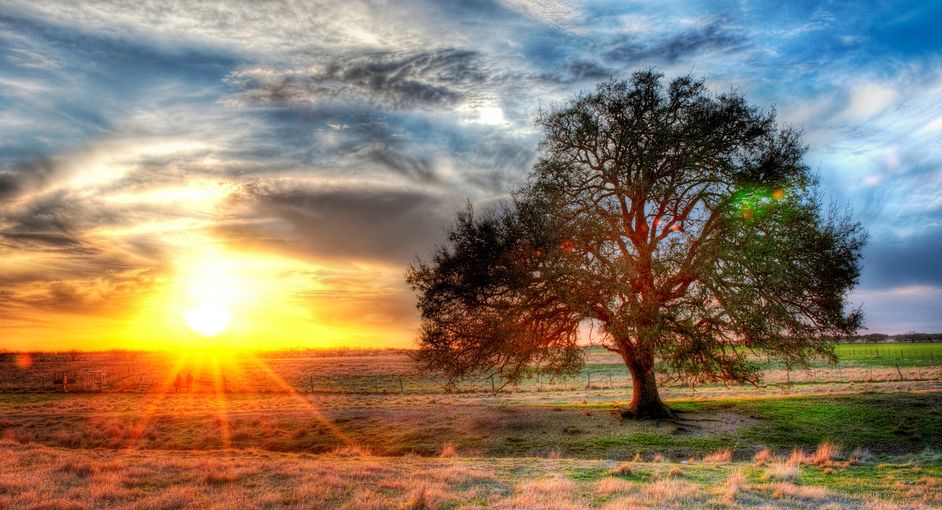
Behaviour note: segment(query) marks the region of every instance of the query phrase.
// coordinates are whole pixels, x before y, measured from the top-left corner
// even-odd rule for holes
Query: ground
[[[490,378],[467,382],[456,391],[444,392],[434,379],[417,375],[402,352],[317,356],[261,357],[246,361],[120,353],[34,356],[0,364],[0,469],[0,508],[561,508],[877,508],[942,508],[942,344],[841,347],[842,363],[832,368],[820,362],[807,371],[789,371],[768,362],[765,386],[664,386],[668,405],[681,413],[678,421],[646,422],[623,421],[617,413],[631,393],[620,382],[624,374],[603,353],[593,353],[583,374],[571,379],[534,381],[493,394]],[[78,373],[68,394],[50,380],[66,370]],[[192,373],[197,381],[189,391],[172,386],[176,373]],[[83,388],[82,371],[103,372],[100,386]]]

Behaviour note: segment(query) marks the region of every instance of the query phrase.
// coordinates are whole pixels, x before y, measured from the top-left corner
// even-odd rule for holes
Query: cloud
[[[706,52],[732,53],[747,48],[749,44],[742,34],[729,20],[717,19],[703,25],[676,34],[672,34],[661,40],[650,41],[631,38],[607,52],[607,56],[616,61],[631,63],[651,61],[672,64],[695,55]]]
[[[245,187],[243,192],[232,198],[232,214],[214,230],[232,246],[257,246],[281,252],[296,254],[312,260],[333,260],[345,263],[360,260],[404,266],[418,254],[425,253],[437,242],[456,209],[438,196],[413,190],[364,185],[356,187],[325,187],[278,181],[258,181]]]
[[[584,33],[584,29],[580,28],[581,22],[585,17],[585,12],[574,6],[574,2],[554,0],[500,0],[501,4],[512,10],[551,26],[578,33]]]
[[[36,281],[19,285],[11,292],[0,293],[0,306],[9,305],[22,309],[38,309],[50,314],[60,312],[76,314],[108,316],[134,305],[135,300],[153,291],[155,287],[160,285],[153,272],[132,270],[113,273],[106,278],[92,278],[68,280]]]
[[[942,287],[926,285],[905,285],[898,287],[892,287],[876,291],[863,289],[855,291],[851,297],[852,302],[862,305],[865,319],[865,326],[868,331],[877,333],[898,334],[912,331],[923,332],[937,332],[942,330],[942,317],[937,313],[942,306]]]
[[[241,69],[227,76],[226,82],[238,89],[236,101],[257,105],[307,105],[330,101],[357,103],[385,107],[395,110],[419,108],[444,108],[469,99],[492,78],[492,74],[484,70],[480,54],[467,50],[443,49],[408,53],[396,52],[371,52],[357,56],[346,55],[342,58],[293,69],[259,68]]]
[[[417,326],[417,313],[412,292],[407,288],[398,271],[383,276],[373,273],[332,268],[316,271],[310,275],[326,289],[303,292],[299,296],[310,307],[312,318],[316,323],[335,326],[341,328],[353,324],[384,329],[399,328],[411,331]]]
[[[867,289],[884,289],[896,287],[925,285],[942,287],[942,264],[939,264],[939,255],[942,251],[942,225],[922,230],[911,236],[896,238],[886,235],[872,243],[865,251],[865,271],[862,285]]]
[[[0,168],[0,200],[10,201],[26,193],[37,190],[47,184],[56,173],[58,168],[50,158],[41,157],[27,162],[20,162],[10,165],[7,169]]]
[[[897,88],[875,83],[861,83],[853,86],[850,91],[848,104],[834,121],[852,123],[860,122],[884,111],[898,96]]]

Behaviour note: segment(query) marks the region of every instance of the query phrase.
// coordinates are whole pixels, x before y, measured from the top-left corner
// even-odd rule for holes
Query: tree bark
[[[662,401],[659,395],[655,373],[653,355],[648,355],[625,356],[625,361],[632,377],[632,399],[628,409],[622,412],[622,418],[651,419],[673,418],[673,414],[670,410]]]

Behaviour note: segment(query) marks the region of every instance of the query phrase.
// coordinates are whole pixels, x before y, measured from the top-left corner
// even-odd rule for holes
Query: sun
[[[198,306],[187,311],[184,317],[186,323],[191,330],[203,336],[210,337],[214,337],[224,332],[231,322],[232,316],[231,312],[222,306],[207,303]]]

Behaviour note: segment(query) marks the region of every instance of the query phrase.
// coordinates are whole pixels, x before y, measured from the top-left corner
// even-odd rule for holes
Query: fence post
[[[904,380],[903,375],[901,372],[899,364],[899,361],[896,361],[896,366],[898,373],[900,382]]]
[[[587,378],[586,389],[590,389],[591,387],[591,372],[588,372],[587,370]]]
[[[402,378],[401,376],[398,377],[400,388],[400,392],[404,394],[404,387],[403,383]]]

